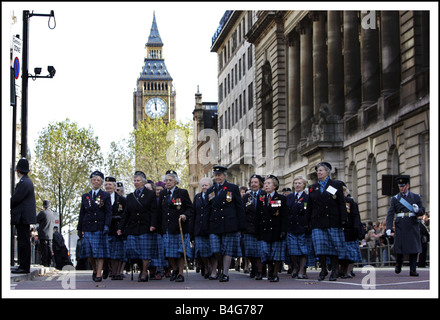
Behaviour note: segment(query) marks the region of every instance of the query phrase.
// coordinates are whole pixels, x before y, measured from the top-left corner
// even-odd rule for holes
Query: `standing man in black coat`
[[[54,223],[54,214],[50,208],[50,204],[48,200],[43,200],[43,210],[37,215],[38,231],[38,235],[40,243],[40,248],[42,264],[47,267],[51,266],[52,256],[52,246]]]
[[[240,244],[240,236],[239,232],[245,230],[245,218],[243,201],[238,186],[227,182],[226,180],[227,174],[227,168],[223,166],[219,165],[213,167],[215,184],[207,190],[208,200],[209,227],[211,251],[214,255],[211,262],[212,268],[212,273],[209,279],[214,280],[219,279],[220,283],[229,281],[228,272],[232,257],[238,257],[242,256]],[[220,276],[216,275],[217,264],[221,259],[223,263],[223,274]]]
[[[312,230],[312,239],[316,255],[318,256],[321,269],[318,280],[322,281],[328,273],[326,265],[326,258],[330,256],[332,272],[329,279],[331,281],[336,281],[338,274],[338,256],[345,256],[345,240],[343,228],[347,221],[347,215],[345,199],[342,188],[342,182],[330,179],[331,165],[327,162],[321,162],[315,168],[317,172],[318,182],[312,185],[309,189],[309,201],[307,205],[305,220],[305,227]]]
[[[400,192],[391,198],[386,220],[386,234],[390,237],[394,222],[394,249],[397,256],[396,263],[395,272],[400,274],[403,261],[403,255],[409,254],[410,272],[410,276],[419,276],[416,271],[417,263],[417,255],[422,252],[419,222],[417,216],[423,216],[425,212],[420,195],[410,192],[410,183],[409,178],[401,176],[396,178]]]
[[[173,272],[169,281],[184,282],[183,270],[185,261],[183,254],[183,244],[185,247],[185,255],[191,258],[190,239],[190,233],[189,223],[192,216],[192,203],[188,191],[177,187],[179,180],[177,173],[173,170],[168,170],[163,178],[166,188],[161,191],[159,198],[159,204],[161,212],[161,231],[164,237],[165,256],[168,260]],[[182,245],[179,223],[179,218],[181,221],[182,231],[184,240]]]
[[[13,273],[30,273],[31,254],[30,231],[30,225],[36,223],[36,203],[33,183],[28,176],[29,171],[29,161],[25,158],[21,158],[16,165],[16,171],[19,181],[11,198],[11,224],[16,226],[18,246],[18,260],[19,266],[17,269],[10,271]]]

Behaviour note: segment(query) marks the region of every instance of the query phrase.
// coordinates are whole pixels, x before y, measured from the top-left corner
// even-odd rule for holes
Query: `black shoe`
[[[325,278],[328,274],[328,272],[326,268],[322,268],[322,269],[319,275],[318,280],[319,281],[321,281],[325,279]]]
[[[298,273],[294,272],[296,273],[292,273],[292,277],[291,275],[292,279],[298,278],[296,277],[300,278],[299,277]]]
[[[210,280],[218,280],[219,277],[217,273],[214,277],[210,275],[208,278]]]
[[[415,271],[410,271],[410,274],[408,275],[417,277],[420,275]]]
[[[94,281],[97,282],[101,282],[103,277],[102,276],[100,277],[95,276]]]
[[[308,279],[308,278],[307,274],[298,274],[298,279]]]
[[[335,272],[332,271],[332,272],[329,278],[329,281],[336,281],[338,276],[338,272],[337,271]]]
[[[11,273],[16,274],[25,274],[30,273],[30,270],[26,270],[19,268],[11,270]]]
[[[95,281],[96,279],[96,273],[93,272],[92,275],[92,280]]]
[[[184,282],[184,278],[183,275],[179,275],[181,274],[177,275],[176,280],[175,278],[175,282]]]
[[[102,275],[103,279],[107,279],[109,275],[109,270],[103,270]]]
[[[173,271],[170,278],[170,281],[175,281],[178,275],[178,272],[177,271]]]
[[[222,282],[227,282],[229,281],[229,277],[228,275],[224,275],[224,274],[220,277],[219,281]]]
[[[269,281],[272,282],[279,282],[279,277],[277,276],[273,276],[271,280]]]
[[[402,266],[398,264],[396,264],[395,269],[395,273],[398,274],[401,272],[401,268]]]
[[[255,280],[262,280],[263,278],[263,277],[262,273],[256,273],[255,278]]]

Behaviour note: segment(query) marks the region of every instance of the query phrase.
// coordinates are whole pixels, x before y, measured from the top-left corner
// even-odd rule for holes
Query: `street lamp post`
[[[35,76],[29,75],[28,68],[29,60],[29,55],[28,51],[29,43],[29,19],[33,16],[40,16],[49,17],[49,23],[48,21],[49,28],[54,29],[56,25],[56,22],[53,28],[49,25],[51,17],[53,17],[55,23],[55,18],[53,9],[49,14],[36,14],[27,10],[23,10],[23,39],[22,62],[22,105],[21,116],[22,120],[21,125],[21,157],[27,158],[27,139],[28,117],[28,80],[29,76],[31,76],[35,81],[35,78],[52,78],[55,74],[55,69],[51,66],[52,73],[48,66],[49,76],[41,76],[35,75]],[[41,73],[41,67],[40,70]]]

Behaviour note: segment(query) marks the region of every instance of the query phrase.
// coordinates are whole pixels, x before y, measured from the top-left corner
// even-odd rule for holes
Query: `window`
[[[248,49],[248,68],[249,70],[252,66],[252,46],[249,46]]]
[[[248,103],[249,111],[253,106],[253,82],[251,82],[248,87]]]
[[[239,79],[240,81],[242,76],[241,72],[242,68],[241,69],[242,60],[240,57],[238,67],[239,67],[238,71]]]
[[[243,54],[243,59],[242,57],[243,63],[243,76],[244,76],[246,72],[245,63],[245,54]]]

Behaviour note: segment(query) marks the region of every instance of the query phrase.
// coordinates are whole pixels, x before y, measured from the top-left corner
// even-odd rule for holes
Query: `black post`
[[[29,57],[28,53],[29,37],[29,10],[23,10],[23,36],[22,65],[22,95],[21,99],[22,103],[21,118],[21,157],[27,158],[27,139],[28,117],[28,76],[29,74],[28,69]]]

